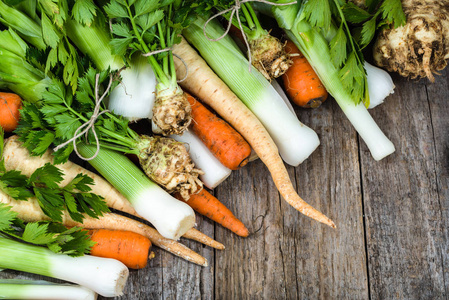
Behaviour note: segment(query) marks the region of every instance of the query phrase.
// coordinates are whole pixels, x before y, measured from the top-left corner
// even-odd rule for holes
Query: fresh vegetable
[[[164,236],[173,239],[177,239],[193,226],[195,222],[195,216],[193,210],[186,204],[176,199],[166,192],[156,184],[149,180],[147,176],[133,163],[123,155],[112,150],[100,149],[95,158],[89,162],[95,168],[130,202],[132,206],[140,215],[151,223]],[[25,144],[18,142],[18,138],[13,136],[7,139],[4,150],[5,164],[8,169],[21,169],[26,174],[31,167],[30,158],[26,159],[28,155],[28,150],[24,148]],[[106,197],[112,197],[108,194],[111,189],[110,185],[106,184],[101,185],[95,184],[93,192]],[[83,155],[92,156],[96,151],[95,146],[80,144],[78,151]],[[71,177],[76,168],[67,168],[67,165],[61,165],[61,169],[66,173],[66,179]],[[57,159],[48,149],[41,155],[46,155],[47,159],[53,162]]]
[[[316,74],[312,67],[293,42],[287,39],[285,49],[288,54],[295,54],[295,56],[291,56],[293,63],[291,67],[281,77],[287,94],[291,100],[293,102],[299,106],[307,108],[317,108],[327,99],[328,95],[327,91]]]
[[[188,188],[183,194],[193,193],[203,186],[198,178],[199,170],[191,167],[191,161],[188,154],[183,145],[168,139],[156,139],[145,136],[140,136],[128,127],[128,120],[107,111],[101,101],[106,97],[117,82],[115,75],[105,71],[98,74],[95,69],[90,68],[79,79],[80,83],[74,96],[71,92],[71,88],[55,78],[51,79],[47,77],[39,64],[30,64],[34,59],[26,54],[26,44],[16,35],[7,34],[8,40],[13,42],[6,47],[11,50],[0,51],[0,65],[11,56],[14,69],[10,66],[3,70],[12,73],[0,76],[0,86],[4,85],[12,90],[20,90],[20,94],[26,104],[21,111],[21,123],[16,132],[34,155],[40,155],[52,144],[59,146],[55,154],[57,158],[54,163],[58,164],[65,161],[73,150],[76,138],[73,143],[68,142],[84,133],[88,138],[89,142],[126,153],[134,153],[139,157],[142,165],[148,176],[157,183],[163,185],[170,191]],[[150,161],[156,156],[158,160],[163,159],[167,161],[165,170]],[[165,152],[164,156],[157,153],[153,148],[162,148]],[[178,154],[167,155],[170,151],[174,151]],[[93,134],[87,134],[92,126]],[[157,171],[162,175],[161,179],[156,175]],[[173,155],[184,155],[181,159]],[[99,90],[104,90],[103,94],[99,95]],[[163,145],[158,145],[158,141],[163,141]],[[178,161],[174,169],[174,160]],[[0,45],[1,50],[5,45]],[[183,159],[184,164],[180,164]]]
[[[434,75],[446,67],[449,56],[449,21],[447,16],[449,15],[449,6],[447,1],[427,0],[428,1],[399,0],[394,3],[398,6],[402,5],[406,19],[406,23],[401,26],[390,26],[380,32],[377,37],[373,50],[373,56],[376,64],[381,67],[393,72],[397,72],[402,76],[412,78],[428,78],[432,83],[434,80]]]
[[[97,294],[93,291],[83,286],[71,284],[57,284],[41,280],[37,281],[37,280],[4,279],[0,281],[0,299],[14,299],[37,300],[93,300],[97,299]]]
[[[20,97],[16,94],[12,93],[0,92],[0,127],[2,127],[5,132],[11,132],[16,129],[19,121],[20,114],[20,110],[22,106],[22,101]]]
[[[3,43],[0,43],[0,88],[11,91],[19,95],[24,101],[35,102],[41,98],[42,94],[48,86],[51,80],[45,74],[44,70],[36,68],[26,60],[27,52],[27,44],[11,29],[0,31],[0,39]]]
[[[365,106],[369,104],[369,94],[367,80],[363,66],[364,60],[356,42],[349,31],[348,25],[339,5],[334,2],[310,0],[300,5],[296,5],[277,7],[278,6],[268,7],[267,11],[274,16],[279,26],[283,29],[287,36],[298,48],[313,67],[329,94],[331,94],[366,144],[375,160],[379,160],[389,155],[395,151],[394,145],[384,134],[370,115]],[[335,6],[335,10],[331,8],[331,4]],[[321,7],[320,3],[327,4]]]
[[[90,251],[90,255],[116,259],[125,264],[128,268],[137,269],[142,269],[147,265],[151,247],[151,241],[146,237],[140,234],[131,231],[100,229],[96,229],[94,230],[89,230],[88,232],[91,239],[95,244]]]
[[[178,256],[186,260],[203,266],[207,266],[207,260],[203,257],[175,240],[165,238],[153,228],[136,220],[128,218],[124,216],[112,213],[107,213],[98,219],[87,216],[83,219],[83,224],[73,221],[65,212],[62,220],[64,226],[71,227],[82,227],[88,229],[98,229],[121,230],[131,231],[142,235],[148,237],[153,244]],[[37,222],[49,219],[42,211],[39,207],[36,198],[31,198],[27,201],[17,201],[0,191],[0,205],[7,205],[10,210],[17,214],[17,217],[24,222]],[[76,246],[81,249],[77,252],[89,250],[93,245],[90,241],[86,246],[80,247],[87,244],[76,241]],[[197,233],[194,232],[188,236],[191,237]],[[223,248],[219,245],[215,245],[218,249]],[[87,234],[83,229],[83,236]],[[5,217],[0,220],[7,220]]]
[[[251,148],[241,135],[226,122],[208,109],[199,101],[186,92],[186,96],[192,108],[192,114],[193,122],[190,128],[203,142],[221,162],[226,167],[232,170],[236,170],[244,166],[248,163],[249,157],[251,153]]]
[[[102,177],[70,161],[57,166],[64,172],[64,178],[60,185],[64,185],[74,179],[77,174],[84,174],[92,178],[95,183],[92,187],[92,192],[98,195],[103,196],[109,207],[113,209],[145,219],[145,217],[137,213],[135,208],[131,204],[121,193]],[[37,169],[48,163],[54,162],[52,151],[48,150],[41,156],[31,156],[26,148],[23,147],[23,143],[19,141],[17,136],[11,136],[6,141],[4,149],[5,168],[8,170],[19,170],[24,175],[29,176]],[[188,238],[193,239],[215,248],[222,248],[221,244],[215,241],[193,228],[191,228],[182,236]],[[158,246],[163,242],[156,241],[163,241],[169,245],[176,242],[162,237],[154,228],[150,227],[147,234],[153,244]],[[169,251],[175,246],[171,247],[162,247]],[[157,201],[160,199],[156,198],[151,201]],[[144,177],[140,171],[140,177]],[[112,229],[121,229],[119,228],[109,228]],[[134,168],[129,171],[136,170]],[[151,210],[149,211],[155,213]]]
[[[2,250],[0,254],[0,268],[10,269],[37,274],[60,279],[79,284],[92,290],[105,297],[114,297],[122,295],[129,273],[128,268],[122,263],[117,260],[86,255],[78,257],[71,257],[67,255],[57,254],[45,248],[20,242],[0,236],[0,247]]]
[[[197,194],[191,196],[186,202],[190,206],[197,212],[207,217],[240,236],[245,237],[249,236],[249,231],[241,221],[221,202],[215,197],[204,189]],[[182,197],[179,195],[175,195],[178,199],[182,200]]]
[[[284,164],[280,156],[276,145],[267,131],[259,120],[212,70],[204,60],[199,55],[184,39],[181,43],[175,46],[174,52],[182,58],[190,70],[187,77],[181,84],[183,87],[197,97],[201,99],[215,111],[241,134],[251,146],[270,171],[273,180],[281,195],[289,204],[302,213],[318,221],[335,228],[335,224],[327,217],[308,204],[296,193]],[[177,71],[181,74],[186,73],[181,62],[175,61],[177,64]]]
[[[45,247],[55,253],[67,255],[75,257],[88,254],[93,244],[88,237],[86,232],[83,232],[81,227],[75,227],[68,229],[60,223],[51,221],[51,219],[45,216],[40,209],[38,204],[36,198],[31,198],[30,203],[26,201],[19,201],[15,200],[1,190],[0,193],[0,236],[7,237],[30,244]],[[12,203],[19,203],[25,207],[35,206],[37,211],[46,218],[34,219],[29,222],[25,222],[11,206]],[[32,210],[24,213],[28,213],[28,217],[32,217],[34,212]]]
[[[382,103],[388,96],[394,92],[395,85],[389,73],[382,69],[374,66],[365,61],[364,67],[367,73],[370,102],[368,108],[369,109],[373,108]]]
[[[199,137],[189,130],[180,135],[171,135],[170,137],[177,141],[185,144],[190,156],[196,167],[200,169],[202,172],[199,177],[203,184],[210,189],[214,189],[230,175],[232,171],[221,163],[214,155],[211,151],[199,138]]]
[[[241,32],[237,36],[240,38],[244,48],[249,48],[247,53],[248,59],[251,63],[266,79],[270,81],[274,78],[279,77],[286,72],[292,63],[290,56],[285,50],[285,45],[277,38],[271,35],[269,30],[264,29],[259,22],[258,16],[254,10],[250,2],[237,3],[237,1],[203,1],[200,3],[195,3],[195,9],[201,16],[200,9],[208,10],[214,7],[214,13],[218,11],[217,15],[220,15],[227,19],[229,23],[226,31],[231,31],[231,26],[234,28],[233,31],[239,30]],[[215,36],[212,40],[217,40]]]
[[[125,56],[135,52],[148,56],[148,62],[154,70],[158,83],[156,87],[156,98],[153,109],[153,115],[152,119],[162,131],[163,135],[180,134],[188,127],[191,121],[191,110],[188,101],[177,83],[177,79],[170,47],[179,41],[180,27],[173,24],[173,14],[171,1],[160,2],[144,1],[117,1],[113,0],[103,7],[112,23],[111,30],[113,37],[111,43],[113,50],[118,55]],[[154,53],[155,50],[164,51],[161,53]]]
[[[248,61],[230,36],[226,36],[218,41],[211,41],[206,38],[203,31],[206,21],[203,17],[199,17],[183,31],[183,35],[189,43],[196,48],[203,58],[217,74],[262,123],[276,144],[279,152],[284,161],[290,165],[297,166],[310,156],[319,144],[319,139],[315,131],[300,122],[295,114],[290,111],[278,93],[259,71],[253,68],[251,72],[248,72]],[[212,20],[207,25],[205,29],[208,36],[212,38],[224,35],[224,30],[217,20]],[[198,80],[198,86],[204,83]]]

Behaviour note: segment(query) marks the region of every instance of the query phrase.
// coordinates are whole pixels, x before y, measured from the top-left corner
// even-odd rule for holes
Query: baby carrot
[[[186,92],[185,92],[192,109],[192,115],[193,121],[191,124],[190,128],[203,142],[223,165],[232,170],[236,170],[248,163],[251,152],[251,147],[241,135],[224,120],[212,112],[192,96]]]
[[[287,40],[285,48],[286,52],[290,54],[298,54],[298,56],[292,56],[293,64],[282,76],[282,78],[287,95],[289,96],[290,100],[299,106],[306,108],[317,108],[327,99],[328,93],[315,72],[312,67],[293,42]]]
[[[2,127],[5,132],[11,132],[16,129],[19,119],[20,114],[20,110],[22,106],[22,101],[20,97],[16,94],[12,93],[0,92],[0,127]]]
[[[241,221],[222,203],[215,197],[204,189],[202,189],[199,193],[190,195],[190,198],[187,200],[183,200],[190,206],[198,213],[205,216],[240,236],[245,237],[249,236],[249,231]],[[178,194],[174,196],[180,200],[184,199]]]
[[[140,234],[131,231],[119,230],[98,229],[89,230],[89,234],[92,241],[97,242],[92,248],[90,254],[96,256],[116,259],[122,262],[129,268],[136,269],[143,269],[147,264],[151,247],[151,241],[146,237]]]

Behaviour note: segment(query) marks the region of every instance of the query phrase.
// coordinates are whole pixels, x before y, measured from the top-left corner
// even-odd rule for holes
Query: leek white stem
[[[222,182],[231,174],[231,170],[224,166],[211,152],[197,136],[193,133],[189,131],[185,131],[182,135],[171,135],[170,137],[180,142],[186,143],[189,151],[189,154],[196,166],[204,172],[204,174],[199,176],[199,177],[206,187],[213,189],[219,185]]]
[[[162,236],[172,239],[177,240],[185,233],[195,225],[195,214],[192,208],[184,202],[178,200],[172,196],[155,183],[150,180],[136,165],[123,155],[114,151],[101,148],[96,157],[88,162],[125,197],[129,200],[138,214],[150,222]],[[93,156],[96,150],[96,146],[79,143],[78,150],[84,157],[89,157]]]
[[[364,67],[367,73],[368,87],[370,102],[368,108],[369,109],[373,108],[382,103],[385,99],[387,97],[394,92],[395,85],[389,73],[384,70],[374,66],[365,61]]]
[[[115,113],[125,117],[132,121],[136,121],[140,119],[152,118],[152,110],[156,96],[156,77],[151,67],[145,59],[134,60],[132,65],[120,72],[122,79],[120,83],[110,94],[108,108]]]
[[[57,254],[46,248],[36,246],[19,242],[0,236],[0,267],[47,276],[64,280],[82,285],[92,290],[105,297],[114,297],[122,295],[129,274],[129,270],[124,264],[117,260],[86,255],[79,257],[71,257],[67,255]]]
[[[44,281],[18,280],[0,280],[0,299],[15,299],[38,300],[93,300],[97,299],[97,294],[93,291],[83,286],[70,284],[57,284]]]

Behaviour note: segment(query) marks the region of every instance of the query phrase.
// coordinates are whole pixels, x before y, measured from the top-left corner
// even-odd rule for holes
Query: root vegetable
[[[247,164],[251,153],[251,147],[239,133],[226,122],[206,108],[203,104],[187,93],[185,93],[192,109],[192,114],[193,122],[190,128],[203,142],[220,161],[224,166],[232,170],[236,170]]]
[[[22,106],[22,100],[17,94],[11,93],[0,92],[0,127],[2,127],[5,132],[12,132],[17,127],[19,120],[20,114],[20,110]]]
[[[234,215],[228,208],[215,197],[204,189],[197,194],[191,196],[186,202],[190,206],[197,212],[220,224],[224,227],[230,230],[240,236],[245,237],[249,236],[249,231],[241,221],[237,218]],[[182,197],[179,195],[175,195],[178,199],[182,200]]]
[[[174,53],[180,56],[187,64],[189,71],[187,78],[180,84],[187,90],[201,99],[213,109],[236,129],[247,141],[265,164],[269,170],[276,186],[286,201],[296,209],[305,215],[334,228],[335,224],[330,219],[308,204],[296,193],[282,159],[279,154],[278,149],[270,136],[262,124],[254,115],[212,70],[193,48],[184,40],[179,44],[175,45],[174,49]],[[185,72],[183,65],[180,61],[175,60],[177,67],[177,71],[183,74]]]
[[[301,53],[294,43],[289,40],[287,40],[285,48],[288,54],[297,54],[297,56],[291,56],[293,63],[287,71],[282,76],[283,83],[287,94],[291,100],[293,102],[299,106],[307,108],[317,108],[328,98],[328,92],[307,60]]]
[[[61,186],[65,186],[79,173],[85,174],[92,178],[95,183],[92,187],[92,192],[104,197],[109,207],[122,212],[136,216],[143,219],[146,219],[138,214],[127,198],[126,198],[108,182],[100,176],[95,173],[91,172],[72,162],[70,161],[57,166],[64,172],[64,179],[60,183]],[[38,168],[42,166],[46,163],[53,163],[53,157],[52,153],[49,149],[40,157],[34,156],[30,156],[28,150],[24,148],[16,135],[7,138],[5,142],[3,156],[6,170],[20,170],[24,175],[29,176]],[[162,244],[165,242],[172,245],[172,239],[162,238],[161,234],[154,228],[148,227],[151,228],[147,230],[148,236],[153,244],[157,246],[162,245],[163,250],[172,248]],[[222,247],[222,245],[202,233],[196,230],[188,236],[197,236],[196,240],[212,246]],[[187,233],[193,229],[191,228]]]
[[[152,244],[184,259],[202,266],[207,266],[207,260],[202,256],[198,254],[184,245],[174,240],[168,239],[159,234],[157,230],[136,220],[120,215],[113,213],[107,213],[98,219],[87,216],[84,217],[83,223],[79,223],[72,220],[67,213],[64,212],[62,222],[65,226],[72,227],[76,226],[88,229],[98,229],[121,230],[131,231],[149,238]],[[31,198],[26,201],[17,201],[0,191],[0,202],[12,207],[11,210],[17,212],[17,217],[21,219],[25,222],[35,222],[49,219],[41,210],[35,198]]]
[[[375,43],[373,53],[374,60],[377,65],[390,71],[399,73],[402,76],[414,79],[427,77],[430,81],[434,82],[434,74],[446,67],[449,56],[449,1],[445,0],[440,1],[434,0],[419,1],[407,0],[403,0],[402,5],[407,21],[406,25],[393,29],[387,29],[380,32]]]
[[[97,243],[91,248],[90,255],[101,257],[117,259],[123,263],[129,268],[136,269],[143,269],[147,264],[151,247],[151,241],[146,237],[140,234],[131,231],[100,229],[96,229],[94,230],[89,230],[90,239]]]

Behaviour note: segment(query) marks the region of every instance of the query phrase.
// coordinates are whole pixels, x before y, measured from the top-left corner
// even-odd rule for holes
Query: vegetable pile
[[[429,3],[413,12],[410,1],[398,1],[342,1],[330,0],[241,2],[230,0],[209,0],[198,2],[190,0],[24,0],[20,1],[0,1],[0,190],[0,267],[54,277],[77,284],[64,287],[90,300],[98,294],[111,298],[123,294],[129,270],[144,268],[157,253],[152,251],[153,245],[198,265],[208,266],[207,260],[178,241],[182,237],[194,240],[216,249],[225,249],[223,245],[195,229],[196,213],[203,215],[241,237],[252,234],[232,211],[209,192],[233,173],[258,158],[264,163],[283,199],[301,213],[332,228],[337,228],[332,220],[302,199],[295,190],[285,165],[296,166],[307,160],[320,144],[318,134],[298,119],[291,103],[303,108],[318,109],[327,102],[335,100],[368,147],[375,160],[381,160],[396,150],[366,109],[381,103],[395,88],[389,74],[365,61],[366,50],[374,47],[374,59],[377,64],[405,76],[434,78],[432,74],[446,65],[448,44],[447,22],[437,15],[422,17],[434,7]],[[62,287],[52,284],[0,282],[0,297],[30,298],[30,290],[45,294]],[[440,13],[447,13],[447,5],[440,4]],[[264,21],[268,18],[275,28],[267,28]],[[412,31],[416,34],[412,39],[402,36]]]

